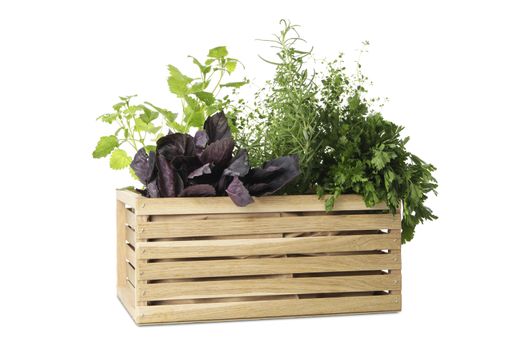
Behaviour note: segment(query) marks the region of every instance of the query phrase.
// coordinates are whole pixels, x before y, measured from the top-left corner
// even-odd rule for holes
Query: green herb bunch
[[[266,87],[257,94],[254,108],[246,115],[237,117],[238,138],[243,146],[249,148],[251,161],[255,164],[259,164],[264,160],[287,154],[297,154],[300,160],[301,174],[301,179],[295,186],[289,189],[291,193],[302,193],[312,190],[313,170],[315,166],[315,158],[318,154],[320,145],[319,140],[319,122],[316,96],[318,92],[318,88],[315,82],[315,74],[310,72],[307,67],[307,62],[311,52],[297,48],[296,45],[303,41],[298,34],[296,26],[287,21],[282,20],[283,30],[272,39],[262,40],[271,43],[273,47],[278,49],[276,61],[262,59],[275,66],[275,78],[268,82]]]
[[[430,192],[436,193],[437,183],[432,174],[435,168],[407,150],[406,145],[410,138],[400,136],[403,128],[385,119],[374,107],[381,107],[381,99],[367,97],[368,78],[362,74],[358,61],[356,74],[348,75],[341,54],[336,60],[324,62],[322,73],[309,73],[305,66],[305,59],[311,56],[311,51],[298,50],[295,46],[304,40],[300,38],[295,26],[283,20],[283,29],[271,43],[279,47],[278,62],[268,62],[276,66],[275,77],[257,95],[253,110],[238,118],[241,134],[250,135],[247,145],[251,158],[262,159],[268,156],[275,157],[295,153],[299,154],[302,173],[297,184],[287,189],[288,193],[317,193],[326,198],[326,211],[332,210],[337,199],[341,194],[354,193],[362,195],[367,206],[373,206],[380,202],[386,202],[393,214],[402,207],[402,238],[405,243],[413,238],[416,225],[424,221],[438,218],[424,205]],[[362,52],[366,52],[366,41]]]

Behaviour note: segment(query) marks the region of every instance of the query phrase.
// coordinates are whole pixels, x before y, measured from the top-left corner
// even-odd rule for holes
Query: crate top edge
[[[253,197],[254,202],[245,207],[238,207],[232,202],[228,196],[206,197],[162,198],[147,198],[136,192],[128,189],[117,189],[117,196],[118,200],[135,209],[136,215],[177,215],[210,214],[258,213],[281,212],[292,212],[325,211],[323,198],[319,199],[317,195],[313,194],[305,195],[284,195]],[[333,210],[338,211],[377,210],[384,210],[389,209],[385,203],[380,203],[373,207],[366,206],[361,195],[351,194],[343,194],[337,199]]]

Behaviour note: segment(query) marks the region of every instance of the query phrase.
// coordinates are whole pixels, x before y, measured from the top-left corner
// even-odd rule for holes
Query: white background
[[[1,349],[19,349],[40,346],[57,349],[92,349],[112,346],[126,349],[209,348],[291,349],[296,348],[364,348],[421,349],[495,347],[509,349],[524,346],[518,332],[523,330],[523,244],[523,150],[525,58],[524,41],[525,24],[519,2],[469,2],[283,1],[143,1],[1,1],[0,10],[0,141],[2,151],[0,201],[0,309]],[[311,318],[148,327],[136,327],[117,300],[115,288],[114,188],[129,185],[128,174],[110,171],[106,160],[91,160],[91,152],[97,140],[106,131],[94,118],[110,110],[118,95],[136,94],[165,106],[176,105],[165,84],[168,62],[189,69],[188,53],[203,57],[211,46],[227,45],[232,55],[244,61],[247,74],[259,83],[271,77],[271,70],[256,57],[264,47],[253,39],[267,37],[278,29],[278,19],[287,18],[303,26],[302,33],[320,57],[332,57],[343,50],[350,64],[364,39],[372,44],[364,61],[365,73],[375,81],[374,94],[391,98],[384,110],[385,117],[406,126],[410,150],[438,166],[439,195],[428,203],[441,218],[418,228],[415,240],[403,247],[403,312],[395,314]]]

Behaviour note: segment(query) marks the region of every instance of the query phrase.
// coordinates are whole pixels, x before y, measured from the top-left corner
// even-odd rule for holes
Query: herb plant
[[[223,111],[230,112],[230,95],[223,93],[223,89],[228,90],[233,93],[239,88],[248,83],[248,80],[234,81],[224,82],[225,78],[233,73],[241,63],[237,59],[229,57],[227,48],[223,46],[219,46],[209,50],[207,58],[203,63],[193,56],[189,56],[198,69],[199,75],[195,77],[190,77],[184,74],[177,68],[172,65],[168,65],[169,76],[167,81],[170,91],[177,96],[181,104],[182,118],[178,120],[178,115],[166,109],[160,108],[150,103],[146,103],[164,116],[168,127],[176,131],[183,133],[188,133],[191,127],[202,128],[205,118],[219,111]]]
[[[295,26],[282,20],[283,29],[270,43],[279,47],[278,62],[264,60],[276,66],[274,78],[256,96],[254,109],[237,118],[239,133],[248,147],[248,152],[252,158],[278,157],[285,154],[297,153],[300,158],[301,173],[295,187],[289,188],[289,193],[317,193],[326,198],[325,206],[327,211],[332,210],[337,199],[341,194],[354,193],[362,195],[367,207],[385,201],[392,212],[403,209],[402,228],[402,238],[405,243],[413,238],[415,227],[425,220],[432,220],[437,217],[424,204],[430,192],[436,193],[437,183],[432,174],[435,168],[407,150],[406,145],[409,139],[401,137],[402,127],[384,119],[374,108],[379,99],[367,98],[368,77],[363,76],[359,62],[355,74],[347,75],[341,55],[334,61],[324,62],[324,73],[310,73],[305,67],[305,60],[311,56],[311,51],[298,50],[297,45],[304,41],[299,35]]]
[[[268,82],[265,90],[259,92],[259,97],[252,112],[244,117],[237,117],[237,126],[239,130],[241,142],[250,146],[250,155],[255,163],[260,163],[266,159],[286,154],[298,154],[300,161],[301,181],[290,191],[300,193],[311,190],[313,168],[315,167],[314,159],[319,151],[319,127],[317,115],[318,111],[316,104],[317,87],[315,81],[315,74],[309,72],[307,65],[310,51],[299,49],[295,46],[303,41],[298,34],[296,26],[282,19],[283,30],[272,39],[264,40],[278,49],[276,61],[264,60],[275,66],[275,78]]]
[[[199,70],[199,76],[191,78],[181,73],[179,69],[171,65],[168,66],[169,76],[167,80],[170,91],[179,98],[181,105],[181,117],[176,113],[147,102],[140,104],[131,104],[131,99],[136,96],[120,97],[120,101],[114,105],[111,113],[100,116],[97,120],[117,126],[114,133],[100,138],[92,154],[93,158],[102,158],[110,156],[110,167],[116,170],[125,169],[131,164],[132,158],[129,154],[134,154],[143,148],[148,152],[156,148],[155,142],[164,135],[163,130],[169,129],[184,133],[188,133],[191,127],[203,128],[205,117],[223,110],[235,112],[235,108],[230,106],[231,96],[223,93],[226,89],[233,93],[248,82],[247,80],[225,82],[225,78],[233,73],[241,63],[236,59],[228,56],[227,47],[219,46],[209,50],[206,60],[202,63],[194,57],[190,57]],[[130,169],[131,175],[137,179],[132,169]]]

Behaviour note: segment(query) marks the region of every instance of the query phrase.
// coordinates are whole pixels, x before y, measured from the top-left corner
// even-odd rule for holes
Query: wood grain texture
[[[392,295],[379,295],[375,296],[350,297],[303,299],[235,302],[158,306],[139,307],[137,311],[137,323],[160,323],[235,319],[276,317],[350,313],[399,311],[399,297]]]
[[[125,219],[125,210],[126,212],[125,204],[118,199],[116,202],[116,247],[117,269],[117,288],[125,287],[126,283],[126,242]]]
[[[137,242],[136,253],[138,259],[188,258],[207,257],[222,257],[246,255],[298,254],[361,251],[383,249],[394,249],[399,247],[400,241],[400,234],[371,234],[369,235],[335,236],[313,237],[285,238],[251,239],[217,240],[176,241],[156,242]]]
[[[175,219],[169,222],[147,222],[137,228],[137,236],[144,239],[174,237],[188,237],[230,235],[241,235],[275,233],[319,232],[330,231],[349,231],[383,229],[400,229],[400,218],[391,214],[358,214],[356,215],[326,215],[320,220],[318,216],[297,216],[275,217],[245,217],[229,219],[213,219],[196,221],[184,219]]]
[[[400,269],[400,257],[396,254],[370,254],[364,255],[323,256],[307,257],[273,258],[241,259],[198,261],[184,261],[149,263],[138,261],[140,273],[137,277],[141,280],[214,277],[225,276],[265,275],[297,273],[338,272]]]
[[[325,210],[324,203],[324,199],[320,199],[315,195],[292,195],[288,196],[278,196],[254,197],[254,203],[244,207],[238,207],[227,197],[213,197],[201,198],[197,197],[177,198],[148,198],[142,197],[137,199],[136,212],[137,215],[164,215],[187,214],[210,214],[233,213],[254,213],[277,212],[298,212],[317,211],[321,212]],[[364,203],[361,196],[357,195],[341,195],[336,202],[334,207],[334,211],[350,210],[384,210],[388,209],[385,203],[381,203],[369,209]]]
[[[128,245],[127,244],[126,251],[126,260],[134,266],[136,266],[136,260],[135,251]]]
[[[125,216],[125,223],[131,227],[134,228],[136,227],[136,217],[134,213],[129,209],[126,209]]]
[[[366,208],[360,196],[343,195],[338,202],[335,213],[325,214],[323,201],[314,196],[273,196],[256,198],[254,204],[243,208],[235,207],[227,197],[202,198],[171,198],[149,199],[131,191],[118,191],[117,196],[117,295],[137,324],[200,321],[373,312],[397,311],[401,310],[401,213],[394,215],[385,212],[386,206],[381,204],[374,208]]]
[[[389,275],[368,275],[364,276],[321,277],[309,278],[284,278],[278,281],[271,279],[254,279],[238,280],[216,281],[163,283],[147,284],[140,296],[142,300],[152,301],[163,300],[232,297],[262,296],[319,293],[337,293],[394,290],[399,290],[400,286],[397,276]]]
[[[137,200],[142,197],[139,193],[128,190],[117,190],[117,199],[126,205],[132,208],[136,207]]]
[[[134,230],[127,226],[125,227],[126,233],[126,241],[131,245],[135,247],[136,245],[136,235]]]

